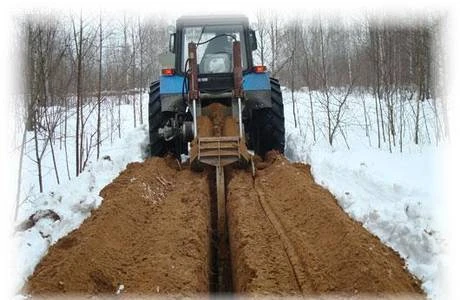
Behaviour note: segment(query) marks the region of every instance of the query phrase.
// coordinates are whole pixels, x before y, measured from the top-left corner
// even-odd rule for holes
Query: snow
[[[100,190],[109,183],[131,162],[144,160],[148,139],[148,125],[139,125],[133,129],[132,106],[129,104],[123,104],[120,112],[121,118],[122,138],[114,137],[112,143],[109,142],[109,127],[103,127],[103,137],[105,141],[101,150],[101,157],[98,161],[94,152],[91,157],[85,170],[77,177],[73,177],[58,185],[55,181],[52,161],[48,151],[44,158],[44,170],[48,170],[44,175],[45,189],[44,193],[39,193],[36,175],[36,167],[32,159],[26,159],[24,163],[22,193],[21,198],[25,199],[19,208],[17,225],[21,224],[37,211],[50,209],[59,215],[60,220],[54,221],[49,218],[42,218],[32,227],[24,231],[16,231],[14,241],[18,251],[16,255],[17,273],[17,279],[14,285],[16,291],[20,289],[41,259],[47,252],[48,247],[80,225],[103,200],[99,195]],[[60,172],[66,170],[64,149],[56,153]],[[103,111],[103,120],[110,112],[111,104],[108,100]],[[73,159],[75,154],[73,145],[68,145],[68,158]],[[95,128],[95,117],[94,122],[87,125],[87,131]],[[73,124],[75,119],[71,118],[68,125]],[[69,125],[69,133],[74,129]],[[74,164],[72,164],[70,169],[74,171]],[[29,153],[34,149],[28,149]],[[147,98],[143,97],[145,103]]]
[[[432,155],[429,150],[425,154],[401,155],[367,151],[348,152],[342,151],[326,152],[315,147],[311,154],[312,172],[316,181],[333,193],[344,210],[353,218],[363,223],[364,227],[376,235],[385,243],[397,251],[406,260],[409,270],[424,282],[423,286],[429,295],[437,296],[436,280],[441,277],[442,263],[439,256],[443,254],[444,241],[442,235],[442,224],[435,224],[440,220],[438,205],[439,198],[428,179],[434,174],[433,165],[424,161],[424,157]]]
[[[404,144],[403,152],[390,153],[386,144],[380,149],[374,144],[377,136],[375,130],[370,129],[370,138],[366,138],[363,111],[360,101],[364,98],[370,110],[374,101],[370,95],[353,95],[344,114],[344,122],[346,141],[339,135],[331,147],[326,137],[319,132],[325,132],[326,114],[320,104],[320,95],[312,93],[317,127],[317,142],[313,141],[308,92],[296,92],[294,96],[299,125],[295,127],[291,93],[288,89],[283,89],[285,107],[286,131],[286,154],[289,159],[310,164],[315,181],[333,193],[341,207],[354,219],[362,223],[364,227],[377,236],[386,244],[398,252],[405,261],[408,270],[422,281],[422,287],[430,298],[443,298],[442,280],[447,263],[446,242],[447,223],[445,219],[446,207],[441,190],[442,178],[442,147],[426,143],[419,146],[411,145],[409,133],[405,132],[408,139]],[[427,124],[434,124],[430,108],[433,103],[425,102]],[[431,125],[424,134],[433,134]],[[421,138],[428,142],[428,135]],[[371,122],[375,122],[369,114]],[[411,111],[406,106],[405,111]]]

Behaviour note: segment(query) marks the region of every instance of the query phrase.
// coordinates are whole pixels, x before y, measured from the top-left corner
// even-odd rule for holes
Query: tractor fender
[[[177,75],[169,76],[162,75],[160,78],[160,90],[161,108],[162,112],[182,112],[186,110],[186,105],[183,100],[183,92],[185,92],[184,86],[184,76]],[[185,80],[185,84],[187,84],[186,78]]]
[[[245,104],[246,108],[250,110],[255,110],[272,107],[271,97],[271,93],[270,78],[268,73],[248,73],[243,76],[243,89],[245,92],[246,103]]]

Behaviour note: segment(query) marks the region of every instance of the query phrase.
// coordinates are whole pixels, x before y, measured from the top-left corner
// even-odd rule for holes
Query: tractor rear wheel
[[[158,133],[158,129],[164,127],[168,121],[167,115],[161,111],[160,86],[160,82],[155,80],[150,87],[149,96],[149,126],[150,148],[150,156],[165,156],[169,151],[173,150],[171,146],[171,142],[166,142]]]
[[[161,110],[160,89],[160,81],[156,81],[151,84],[149,94],[149,128],[150,148],[150,152],[151,156],[158,156],[163,157],[167,152],[167,142],[163,138],[158,135],[158,129],[164,126],[167,122],[167,118],[163,114]]]
[[[282,95],[278,79],[270,78],[271,90],[271,99],[272,107],[253,111],[251,123],[250,136],[255,153],[263,158],[269,150],[275,150],[284,153],[285,141],[284,110]]]
[[[181,136],[176,137],[170,141],[167,141],[158,134],[158,129],[164,127],[171,118],[174,118],[175,112],[162,112],[161,106],[160,89],[160,85],[159,81],[156,81],[151,84],[149,94],[149,127],[150,149],[151,156],[155,156],[162,157],[169,153],[174,155],[176,158],[180,158],[180,154],[188,154],[187,143],[183,141]]]

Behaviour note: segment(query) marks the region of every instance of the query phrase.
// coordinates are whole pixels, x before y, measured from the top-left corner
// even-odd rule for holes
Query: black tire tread
[[[159,81],[156,81],[151,84],[149,94],[149,128],[150,148],[150,152],[151,156],[157,156],[161,157],[167,154],[167,148],[166,141],[158,135],[158,129],[164,126],[166,121],[163,115],[161,110],[160,89],[160,85]]]
[[[285,143],[284,107],[283,102],[282,93],[278,79],[270,78],[271,90],[271,99],[272,107],[253,111],[253,118],[251,124],[251,132],[254,150],[257,155],[264,157],[266,153],[271,150],[275,150],[284,153]]]

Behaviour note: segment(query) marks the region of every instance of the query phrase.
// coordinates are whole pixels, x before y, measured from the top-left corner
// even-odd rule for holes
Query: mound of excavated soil
[[[39,264],[25,287],[25,292],[33,295],[64,294],[114,294],[120,289],[122,294],[149,294],[153,293],[191,295],[208,292],[210,271],[210,234],[210,200],[208,180],[205,173],[193,173],[189,170],[176,171],[174,162],[166,159],[153,158],[141,163],[133,163],[112,183],[102,190],[103,203],[79,228],[57,242]]]
[[[285,158],[271,154],[268,159],[273,163],[258,170],[255,180],[245,170],[233,170],[228,184],[227,207],[232,264],[235,292],[252,294],[302,294],[314,295],[323,293],[345,295],[401,295],[422,296],[420,282],[406,271],[403,260],[392,250],[346,215],[329,192],[316,184],[313,179],[308,166],[300,164],[291,164]]]
[[[289,259],[284,250],[283,245],[276,232],[266,217],[257,200],[257,193],[252,187],[252,174],[239,170],[233,173],[228,185],[227,202],[227,213],[229,240],[231,251],[233,276],[233,290],[238,293],[256,293],[286,295],[291,295],[299,293],[294,272],[290,266]]]

